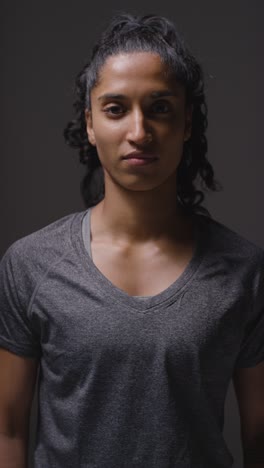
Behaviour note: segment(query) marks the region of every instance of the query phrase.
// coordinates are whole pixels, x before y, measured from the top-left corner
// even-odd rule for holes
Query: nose
[[[129,120],[129,127],[128,131],[127,136],[128,141],[132,144],[139,145],[145,145],[151,142],[153,138],[152,133],[147,121],[146,117],[142,111],[143,110],[136,110],[131,113],[131,117]]]

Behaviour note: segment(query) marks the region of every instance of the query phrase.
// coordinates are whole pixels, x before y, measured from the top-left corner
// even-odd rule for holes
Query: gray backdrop
[[[214,167],[216,176],[223,186],[223,191],[207,197],[206,205],[216,219],[264,248],[264,221],[260,215],[263,195],[262,176],[263,172],[261,115],[263,107],[263,16],[264,4],[261,0],[205,1],[188,0],[177,2],[166,0],[161,2],[130,0],[125,5],[121,1],[110,0],[108,4],[98,1],[94,4],[81,0],[73,2],[51,1],[40,2],[34,1],[5,0],[2,4],[0,14],[1,20],[1,115],[0,168],[1,174],[0,195],[1,231],[0,256],[17,239],[46,225],[67,214],[84,209],[79,188],[84,171],[78,161],[78,155],[64,144],[62,133],[65,124],[72,117],[73,85],[75,75],[83,65],[98,34],[112,15],[120,10],[141,14],[155,13],[167,16],[172,19],[205,69],[209,112],[209,126],[208,130],[209,152],[208,156]],[[241,468],[242,464],[238,408],[231,382],[226,401],[226,418],[224,434],[227,443],[235,459],[234,468]],[[31,421],[31,448],[34,442],[36,419],[36,389]]]

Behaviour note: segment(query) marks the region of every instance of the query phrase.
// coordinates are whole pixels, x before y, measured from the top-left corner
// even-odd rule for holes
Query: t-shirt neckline
[[[101,295],[105,296],[106,299],[117,302],[122,305],[141,311],[146,311],[153,310],[161,305],[167,305],[177,300],[178,296],[188,287],[197,273],[205,253],[207,244],[206,236],[208,232],[205,228],[205,223],[206,217],[198,214],[194,215],[194,239],[195,245],[193,255],[182,274],[170,285],[167,288],[156,295],[142,298],[130,295],[115,285],[97,268],[87,250],[87,244],[91,253],[89,244],[90,236],[84,243],[83,234],[83,219],[87,214],[89,227],[90,224],[91,207],[86,210],[78,213],[74,219],[72,225],[72,230],[71,235],[73,244],[78,253],[80,262],[93,281],[94,285],[98,287]]]

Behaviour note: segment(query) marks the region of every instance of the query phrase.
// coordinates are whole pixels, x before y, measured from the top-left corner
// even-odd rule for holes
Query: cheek
[[[121,126],[114,125],[110,126],[111,125],[105,125],[101,122],[99,126],[94,126],[94,132],[96,140],[96,145],[98,153],[101,153],[102,157],[105,154],[109,154],[114,151],[117,150],[122,143],[124,137],[123,133]]]
[[[172,118],[171,121],[170,121],[167,129],[169,134],[176,139],[181,139],[182,134],[183,136],[185,126],[184,123],[183,119],[181,118],[175,117],[177,118]]]

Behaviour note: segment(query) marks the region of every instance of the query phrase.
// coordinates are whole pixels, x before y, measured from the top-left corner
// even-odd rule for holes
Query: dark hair
[[[81,193],[86,207],[90,207],[100,202],[104,197],[105,192],[103,171],[96,149],[88,140],[86,131],[85,108],[90,109],[90,94],[93,87],[97,84],[100,70],[108,57],[122,53],[128,53],[138,51],[144,51],[158,53],[178,81],[184,85],[186,93],[186,103],[193,106],[191,137],[184,143],[182,159],[177,169],[177,198],[180,206],[187,212],[201,212],[207,216],[211,216],[207,209],[201,206],[205,197],[203,191],[196,188],[194,182],[199,178],[202,189],[216,191],[222,189],[221,185],[214,179],[214,171],[206,156],[208,147],[205,133],[208,125],[207,114],[207,106],[204,91],[204,83],[203,72],[201,67],[185,45],[172,23],[166,18],[154,15],[147,15],[139,17],[128,14],[120,14],[112,20],[99,41],[93,48],[90,61],[83,68],[76,78],[76,91],[77,97],[74,103],[76,118],[68,123],[64,131],[65,140],[68,145],[79,149],[80,162],[86,166],[86,174],[81,184]]]

